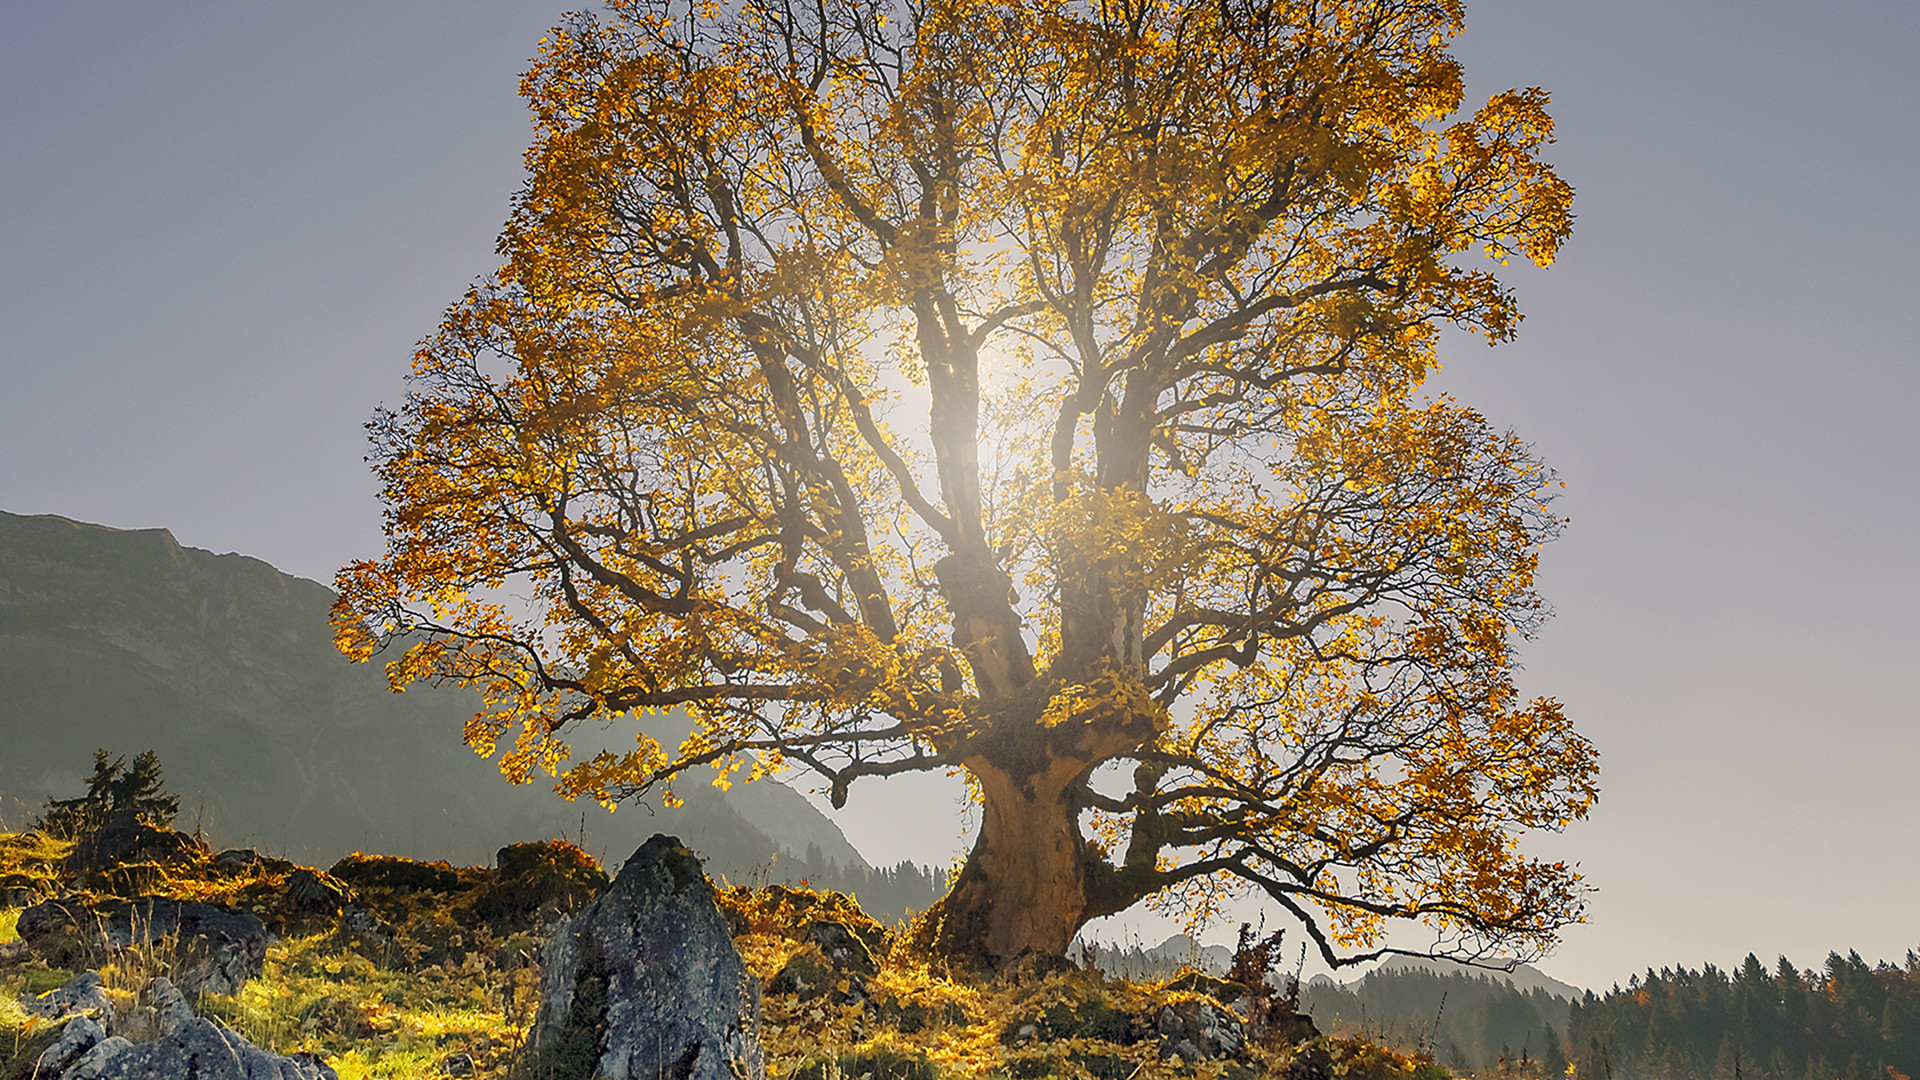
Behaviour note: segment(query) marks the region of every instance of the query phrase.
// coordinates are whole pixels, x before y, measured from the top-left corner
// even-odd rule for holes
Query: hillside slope
[[[253,846],[322,866],[352,849],[483,864],[505,843],[547,836],[578,838],[615,865],[655,831],[681,835],[718,872],[744,876],[766,866],[778,851],[801,857],[811,844],[843,868],[867,867],[837,828],[800,795],[776,784],[751,784],[751,796],[732,800],[701,784],[686,785],[682,810],[628,806],[611,815],[588,803],[566,803],[540,783],[514,788],[460,743],[459,732],[473,705],[463,691],[424,689],[393,695],[378,664],[351,665],[332,648],[327,618],[333,592],[252,558],[181,547],[167,530],[117,530],[61,518],[0,513],[0,815],[17,825],[50,795],[76,794],[97,746],[129,755],[150,747],[160,753],[169,789],[183,796],[182,827],[204,827],[220,845]]]
[[[1515,973],[1493,972],[1450,963],[1397,958],[1344,985],[1319,976],[1302,988],[1300,1003],[1326,1031],[1359,1032],[1405,1051],[1427,1050],[1456,1073],[1502,1074],[1521,1057],[1541,1065],[1541,1075],[1558,1076],[1567,1064],[1566,1040],[1571,1004],[1582,992],[1523,964]]]

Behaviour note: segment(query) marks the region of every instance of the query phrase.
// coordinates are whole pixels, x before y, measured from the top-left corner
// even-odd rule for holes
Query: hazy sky
[[[1597,888],[1591,916],[1543,966],[1563,979],[1600,988],[1648,966],[1787,954],[1802,965],[1848,947],[1879,959],[1919,946],[1920,707],[1913,698],[1920,601],[1920,368],[1915,341],[1920,174],[1920,5],[1902,2],[1472,0],[1463,52],[1474,96],[1528,84],[1552,90],[1561,134],[1553,159],[1578,191],[1576,233],[1555,269],[1513,273],[1528,319],[1511,347],[1450,342],[1438,384],[1529,438],[1567,482],[1568,535],[1546,551],[1542,583],[1559,616],[1526,651],[1525,690],[1559,696],[1603,753],[1602,801],[1590,822],[1535,847],[1580,862]],[[317,580],[381,542],[360,427],[376,404],[397,399],[411,346],[470,281],[489,269],[528,134],[515,79],[559,8],[531,2],[43,3],[0,3],[0,508],[130,527],[166,526],[187,545],[246,553]],[[957,844],[951,797],[938,792],[922,806],[856,787],[842,826],[872,860],[943,860]]]

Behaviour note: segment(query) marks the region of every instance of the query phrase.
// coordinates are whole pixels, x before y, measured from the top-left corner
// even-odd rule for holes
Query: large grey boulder
[[[742,961],[697,858],[675,838],[655,834],[627,861],[607,891],[586,907],[556,923],[544,956],[541,1005],[533,1037],[541,1069],[561,1080],[584,1077],[632,1080],[665,1076],[683,1080],[764,1080],[765,1066],[761,1043],[759,986]]]

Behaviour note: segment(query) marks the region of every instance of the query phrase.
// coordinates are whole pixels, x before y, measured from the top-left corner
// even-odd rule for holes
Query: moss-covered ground
[[[542,929],[556,914],[585,902],[605,877],[581,852],[561,842],[510,849],[502,870],[354,856],[322,873],[276,859],[198,854],[166,864],[135,864],[77,876],[63,868],[72,845],[34,833],[0,834],[0,881],[30,882],[38,894],[93,899],[142,892],[230,905],[258,913],[273,934],[262,973],[235,995],[201,995],[194,1008],[267,1049],[320,1054],[346,1080],[459,1075],[506,1080],[533,1074],[523,1050],[536,1007]],[[1129,982],[1062,967],[1029,967],[987,979],[948,973],[899,944],[912,935],[873,922],[847,897],[776,886],[763,889],[721,888],[720,900],[748,966],[768,989],[762,1006],[769,1076],[802,1080],[926,1080],[1068,1076],[1097,1080],[1254,1079],[1440,1080],[1448,1074],[1431,1063],[1353,1039],[1269,1040],[1237,1060],[1188,1062],[1167,1055],[1138,1018],[1202,996],[1208,981]],[[60,986],[81,966],[100,970],[123,1029],[138,1033],[146,1018],[138,992],[151,976],[173,970],[166,944],[90,955],[70,968],[50,967],[14,940],[20,907],[0,908],[0,1080],[22,1080],[58,1032],[42,1029],[15,1001]],[[835,965],[804,929],[819,919],[851,928],[874,962],[866,972]]]

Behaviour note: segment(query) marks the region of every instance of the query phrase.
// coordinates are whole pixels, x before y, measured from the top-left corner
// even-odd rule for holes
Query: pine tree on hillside
[[[1772,974],[1752,954],[1730,975],[1714,967],[1653,970],[1600,998],[1589,996],[1571,1010],[1570,1041],[1582,1050],[1574,1072],[1579,1080],[1613,1075],[1732,1080],[1833,1080],[1837,1078],[1911,1076],[1920,1073],[1920,957],[1910,954],[1904,968],[1884,963],[1872,967],[1855,952],[1830,955],[1822,968],[1798,969],[1783,957]]]
[[[163,793],[163,771],[155,751],[149,749],[136,756],[130,769],[124,756],[116,758],[103,748],[95,751],[93,772],[88,781],[87,794],[69,799],[49,799],[38,825],[43,831],[70,838],[98,830],[117,820],[138,819],[159,828],[169,827],[180,810],[179,796]]]

